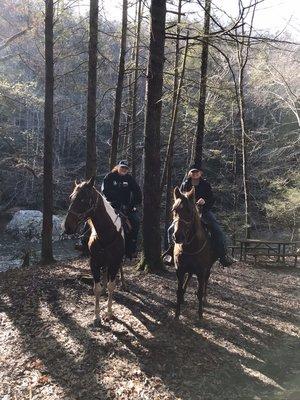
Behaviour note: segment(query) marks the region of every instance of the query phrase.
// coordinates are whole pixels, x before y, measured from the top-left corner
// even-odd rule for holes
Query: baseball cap
[[[118,164],[118,166],[125,167],[125,168],[129,168],[129,165],[127,160],[120,160]]]

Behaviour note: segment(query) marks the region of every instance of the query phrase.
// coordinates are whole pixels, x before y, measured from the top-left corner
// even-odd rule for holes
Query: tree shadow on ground
[[[110,394],[118,384],[117,380],[111,384],[102,382],[102,376],[109,373],[109,367],[117,357],[125,359],[133,365],[138,364],[141,371],[150,381],[159,377],[158,393],[166,390],[170,398],[197,399],[250,399],[257,395],[272,399],[284,388],[287,376],[296,368],[296,340],[292,331],[284,331],[279,325],[283,323],[295,324],[287,305],[272,296],[263,301],[255,296],[255,290],[251,294],[233,290],[219,270],[211,285],[210,303],[205,312],[205,319],[200,325],[196,318],[197,303],[191,286],[181,322],[174,322],[172,308],[174,304],[176,281],[173,273],[160,276],[133,276],[129,279],[130,293],[115,292],[115,320],[111,323],[103,323],[97,328],[91,327],[87,321],[92,321],[92,299],[90,288],[75,279],[66,279],[67,274],[75,268],[66,264],[62,273],[49,275],[46,270],[24,271],[19,282],[14,282],[13,274],[7,276],[3,286],[1,308],[9,317],[22,336],[25,351],[42,360],[50,377],[62,390],[61,399],[97,399],[116,398]],[[245,271],[234,276],[241,279],[241,288],[254,282],[250,275],[245,280]],[[282,353],[278,351],[280,341],[284,344]],[[286,346],[291,350],[287,357]],[[222,298],[226,291],[226,300]]]

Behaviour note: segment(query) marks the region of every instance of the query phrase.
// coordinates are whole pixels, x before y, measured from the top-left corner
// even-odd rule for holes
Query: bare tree
[[[177,123],[179,107],[181,96],[181,92],[183,84],[186,66],[186,63],[189,43],[187,39],[184,52],[182,66],[179,81],[175,82],[176,78],[174,77],[174,90],[175,88],[175,83],[177,85],[175,93],[176,95],[173,101],[174,101],[172,111],[172,118],[168,141],[168,143],[164,167],[163,170],[161,182],[161,194],[166,183],[166,197],[165,220],[165,247],[167,247],[167,230],[170,224],[172,195],[172,182],[173,160],[174,147],[177,128]]]
[[[111,142],[110,163],[110,168],[111,170],[116,163],[118,148],[118,143],[120,124],[120,120],[122,103],[123,81],[124,83],[125,65],[126,46],[127,30],[127,12],[128,4],[127,0],[123,0],[122,23],[121,45],[120,52],[118,72],[118,78],[116,90],[115,103],[113,122]]]
[[[131,143],[131,150],[132,170],[132,174],[135,178],[136,174],[136,141],[137,119],[137,112],[138,90],[139,66],[140,39],[141,28],[142,16],[142,0],[138,1],[137,17],[136,32],[135,31],[136,38],[134,54],[134,73],[133,77],[132,110],[132,120]]]
[[[52,234],[53,226],[52,217],[53,219],[53,107],[54,85],[54,76],[53,39],[53,17],[54,11],[53,0],[46,0],[45,3],[45,91],[44,114],[44,159],[43,182],[43,213],[42,236],[42,262],[45,263],[53,262]]]
[[[201,59],[200,92],[198,110],[197,127],[196,134],[195,159],[195,164],[200,167],[202,163],[203,146],[203,142],[205,126],[205,116],[207,84],[208,55],[209,45],[210,21],[211,4],[211,0],[205,0],[204,28],[203,33],[203,41]]]
[[[235,30],[236,38],[236,51],[238,63],[238,76],[236,90],[237,88],[237,101],[239,113],[241,133],[242,164],[243,183],[245,212],[245,232],[246,238],[249,238],[251,234],[250,215],[249,216],[250,200],[249,177],[248,165],[247,142],[248,137],[246,132],[245,115],[245,102],[244,91],[245,81],[244,83],[245,75],[245,71],[249,58],[249,52],[251,44],[251,38],[253,27],[253,23],[257,2],[254,2],[252,7],[251,14],[250,28],[248,33],[245,32],[244,8],[242,0],[239,0],[240,13],[243,23],[241,28],[242,34],[238,35],[238,29]]]
[[[86,177],[88,178],[96,175],[97,165],[96,140],[96,107],[97,85],[97,57],[98,35],[98,0],[90,0],[89,34],[89,48],[88,85],[87,108],[87,117],[86,140],[87,144],[86,159]]]
[[[150,42],[147,81],[147,100],[145,124],[145,149],[144,172],[143,203],[143,257],[140,267],[146,270],[154,271],[162,268],[161,253],[160,210],[160,130],[162,103],[163,73],[164,59],[165,31],[166,9],[166,0],[152,0],[150,12]]]

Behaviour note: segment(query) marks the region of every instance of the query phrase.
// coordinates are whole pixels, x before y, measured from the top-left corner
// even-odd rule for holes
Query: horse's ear
[[[93,187],[95,182],[95,176],[92,176],[87,182],[88,186],[89,186]]]
[[[187,198],[193,200],[195,200],[195,188],[194,185],[190,191],[186,193]]]
[[[178,186],[176,186],[174,190],[174,197],[175,201],[176,199],[181,197],[181,192]]]

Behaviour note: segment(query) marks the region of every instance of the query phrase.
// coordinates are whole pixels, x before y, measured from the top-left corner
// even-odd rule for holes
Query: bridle
[[[99,194],[96,191],[97,196],[95,201],[94,202],[92,197],[91,195],[90,202],[90,208],[87,210],[81,213],[76,212],[73,210],[71,208],[72,205],[71,204],[68,210],[68,213],[74,215],[78,218],[78,222],[77,225],[78,225],[83,222],[86,222],[87,220],[95,215],[95,211],[97,207],[99,198]],[[120,218],[121,218],[119,214],[117,212],[116,215],[116,219],[112,222],[115,224],[119,217]]]
[[[189,221],[179,217],[173,219],[174,223],[175,221],[179,221],[185,224],[186,225],[188,225],[188,237],[189,237],[191,232],[190,232],[194,223],[195,223],[196,215],[197,212],[195,208],[194,209],[192,219]],[[207,238],[204,243],[201,247],[201,248],[194,252],[190,252],[184,251],[182,248],[182,253],[189,255],[193,255],[198,254],[202,252],[206,246],[207,242]],[[194,239],[196,236],[196,231],[192,236],[191,234],[191,239],[184,243],[182,243],[182,246],[191,244]]]
[[[77,217],[78,219],[78,224],[82,222],[85,222],[95,214],[95,211],[98,204],[99,197],[98,193],[95,201],[93,201],[92,195],[89,202],[90,208],[87,210],[81,213],[76,212],[70,208],[73,206],[71,204],[68,210],[68,213],[73,215]]]

